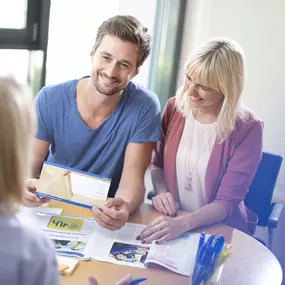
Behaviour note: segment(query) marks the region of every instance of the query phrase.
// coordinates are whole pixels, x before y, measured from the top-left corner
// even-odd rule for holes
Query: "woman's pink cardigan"
[[[217,138],[212,150],[207,167],[205,179],[205,194],[206,204],[213,202],[219,203],[225,206],[227,213],[227,217],[224,223],[251,235],[254,234],[258,219],[255,213],[249,210],[244,204],[244,200],[257,169],[261,158],[262,150],[263,122],[258,119],[254,113],[249,110],[248,119],[245,121],[238,120],[234,130],[224,142],[220,143],[218,138]],[[175,97],[171,97],[168,101],[163,112],[161,129],[162,128],[161,140],[156,144],[155,153],[152,163],[152,167],[158,167],[163,169],[165,180],[169,190],[177,200],[176,155],[184,127],[185,119],[175,106]]]

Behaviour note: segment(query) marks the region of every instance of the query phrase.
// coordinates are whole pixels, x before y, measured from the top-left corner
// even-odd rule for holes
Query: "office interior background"
[[[21,82],[29,84],[35,96],[42,86],[88,75],[90,68],[90,51],[94,42],[96,31],[102,21],[117,14],[129,14],[138,18],[148,29],[152,38],[152,51],[139,74],[134,80],[157,93],[163,108],[167,99],[175,95],[175,91],[183,82],[185,64],[190,53],[201,43],[211,37],[222,36],[236,40],[243,48],[246,58],[246,84],[244,92],[244,103],[258,114],[264,122],[264,150],[285,157],[285,30],[285,0],[130,0],[107,0],[103,1],[85,0],[0,0],[0,75],[11,75]],[[285,236],[285,214],[283,210],[274,238],[273,251],[285,270],[285,249],[283,243]],[[274,201],[285,204],[285,163],[283,163],[273,197]],[[258,229],[256,235],[266,239],[266,230]],[[147,173],[146,181],[148,190],[153,188]]]

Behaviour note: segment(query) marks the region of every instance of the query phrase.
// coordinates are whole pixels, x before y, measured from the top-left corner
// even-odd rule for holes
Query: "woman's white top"
[[[205,205],[205,175],[209,159],[216,137],[216,130],[217,122],[210,124],[203,124],[197,121],[193,116],[192,112],[189,112],[189,114],[186,118],[183,133],[179,145],[176,158],[176,169],[178,193],[180,206],[180,209],[189,212],[195,211]],[[189,184],[189,176],[191,176],[191,190],[185,185]]]
[[[52,244],[41,234],[31,227],[24,224],[15,216],[0,216],[0,284],[19,285],[56,285],[60,284],[57,263],[54,250]]]

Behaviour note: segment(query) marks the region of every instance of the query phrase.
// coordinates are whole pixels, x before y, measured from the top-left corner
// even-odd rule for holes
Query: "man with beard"
[[[160,131],[160,105],[156,95],[138,84],[133,83],[131,79],[138,74],[141,66],[150,53],[150,38],[145,27],[136,19],[131,16],[116,16],[103,22],[97,31],[96,40],[90,54],[92,66],[91,75],[82,78],[43,88],[36,97],[36,107],[38,123],[37,132],[34,144],[33,176],[37,178],[46,156],[48,161],[110,178],[112,181],[108,196],[112,197],[101,210],[94,207],[92,211],[97,221],[101,226],[113,230],[121,228],[126,222],[130,214],[139,207],[144,198],[144,174],[149,164],[154,142],[159,141]],[[25,205],[38,206],[47,201],[34,196],[35,187],[30,186],[25,196]]]

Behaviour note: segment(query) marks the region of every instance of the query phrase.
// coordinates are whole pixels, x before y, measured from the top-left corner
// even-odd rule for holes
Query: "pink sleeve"
[[[228,216],[232,214],[235,208],[244,200],[256,172],[261,159],[262,151],[263,123],[260,121],[253,121],[247,131],[241,138],[239,138],[236,144],[236,148],[228,163],[226,171],[221,181],[215,198],[213,202],[223,204],[226,208]]]
[[[163,168],[164,162],[164,151],[165,139],[166,137],[170,114],[173,107],[175,103],[175,98],[173,97],[167,101],[162,114],[161,127],[161,135],[160,139],[156,144],[154,150],[154,154],[152,160],[152,167],[154,167]]]

